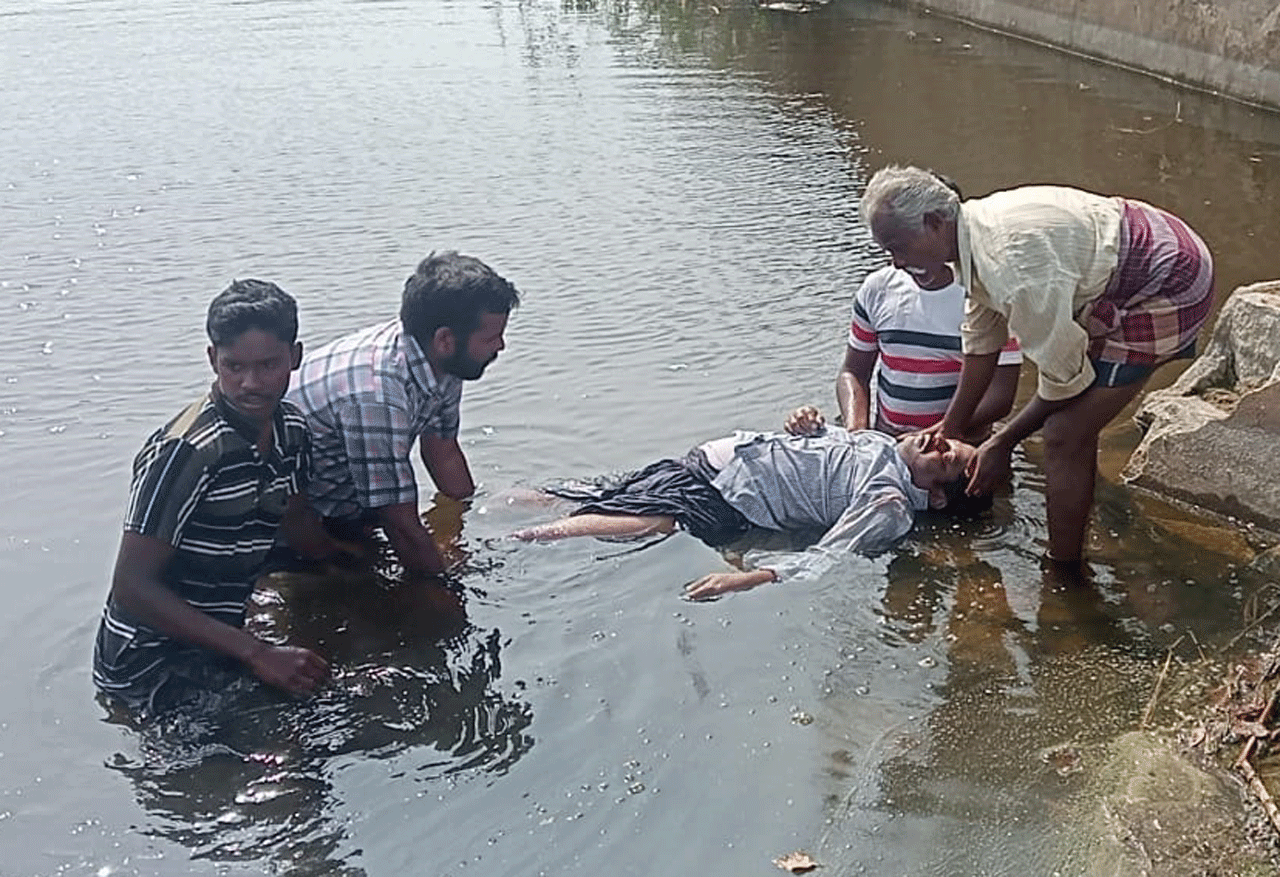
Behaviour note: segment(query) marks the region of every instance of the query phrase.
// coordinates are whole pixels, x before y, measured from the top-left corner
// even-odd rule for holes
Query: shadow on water
[[[329,660],[333,674],[319,692],[297,701],[246,678],[140,725],[110,707],[106,720],[127,729],[127,749],[108,758],[107,766],[128,778],[148,819],[144,833],[178,843],[196,860],[269,863],[292,874],[363,874],[348,829],[339,774],[353,759],[386,761],[388,782],[410,776],[415,783],[450,782],[463,776],[504,774],[533,747],[531,708],[518,694],[502,692],[502,634],[498,629],[480,630],[467,621],[462,600],[453,590],[437,586],[389,584],[384,552],[375,570],[330,570],[325,574],[277,573],[263,578],[253,596],[248,627],[263,640],[309,646]],[[456,542],[450,550],[466,558]]]

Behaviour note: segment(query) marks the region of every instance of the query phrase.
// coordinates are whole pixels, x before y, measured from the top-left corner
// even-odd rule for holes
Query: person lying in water
[[[681,459],[663,459],[603,487],[580,489],[555,488],[546,492],[580,503],[568,517],[518,531],[513,536],[530,542],[580,536],[627,538],[685,530],[713,548],[730,544],[753,526],[776,531],[825,528],[823,536],[807,550],[753,555],[756,568],[708,574],[686,586],[688,598],[705,599],[775,581],[815,578],[847,553],[873,554],[882,551],[909,532],[917,511],[964,501],[965,469],[976,451],[970,444],[928,433],[908,434],[897,438],[872,430],[827,429],[823,415],[813,406],[803,406],[788,416],[783,433],[740,432],[699,445]]]

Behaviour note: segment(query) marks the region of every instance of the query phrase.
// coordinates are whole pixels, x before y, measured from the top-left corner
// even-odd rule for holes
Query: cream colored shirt
[[[1089,339],[1080,322],[1091,303],[1103,293],[1117,264],[1123,206],[1120,199],[1061,186],[1025,186],[962,202],[956,228],[961,282],[970,292],[961,331],[964,353],[977,355],[995,353],[1003,347],[1011,331],[1017,338],[1025,356],[1038,366],[1038,395],[1049,401],[1071,398],[1087,389],[1096,377],[1088,358]]]

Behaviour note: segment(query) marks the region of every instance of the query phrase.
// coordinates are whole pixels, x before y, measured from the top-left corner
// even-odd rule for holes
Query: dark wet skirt
[[[727,502],[711,482],[716,473],[700,449],[696,448],[682,459],[663,459],[636,471],[588,485],[562,485],[546,489],[548,493],[580,503],[573,515],[590,513],[639,516],[670,516],[685,530],[708,545],[717,547],[730,543],[750,528],[750,522]]]

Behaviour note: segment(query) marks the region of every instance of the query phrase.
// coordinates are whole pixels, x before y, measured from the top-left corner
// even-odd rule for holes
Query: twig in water
[[[1172,659],[1174,650],[1185,637],[1180,636],[1169,648],[1161,671],[1157,679],[1152,693],[1144,711],[1139,728],[1147,727],[1154,711],[1162,684],[1167,675]]]
[[[1220,650],[1224,652],[1229,650],[1246,634],[1256,627],[1261,622],[1274,613],[1280,608],[1280,603],[1276,603],[1261,615],[1256,617]]]

